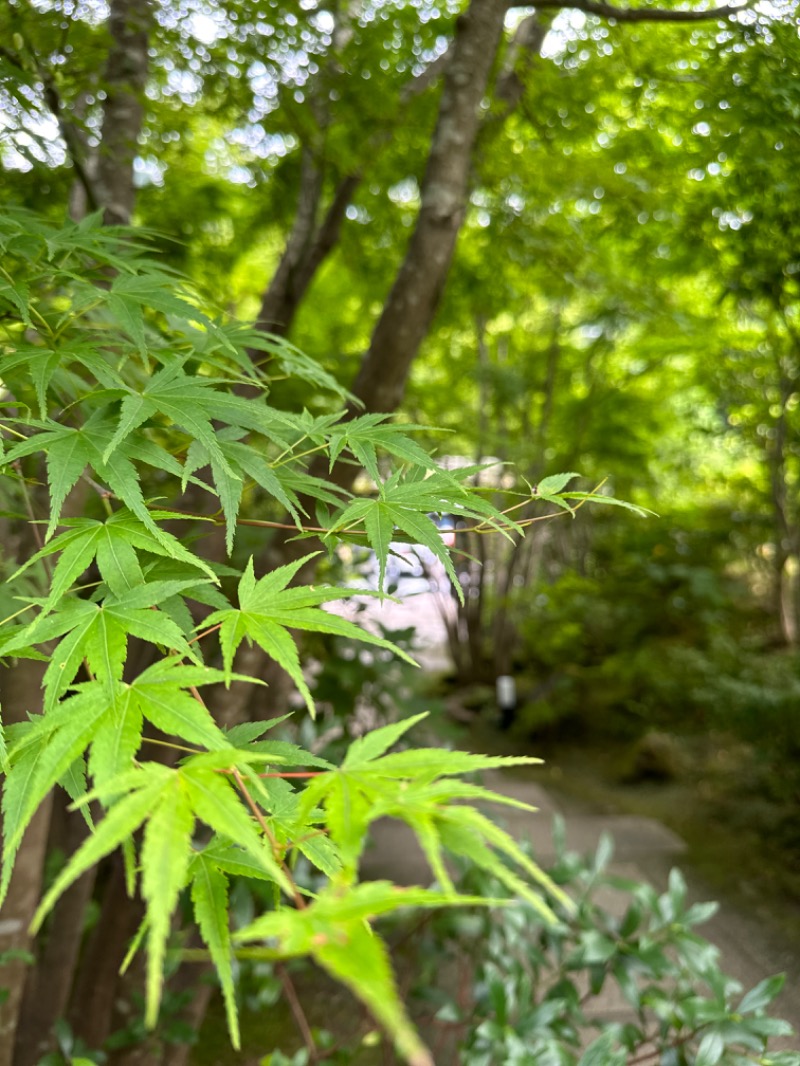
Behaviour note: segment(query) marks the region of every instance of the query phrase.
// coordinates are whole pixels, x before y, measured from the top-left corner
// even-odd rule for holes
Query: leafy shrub
[[[520,716],[520,728],[534,732],[568,727],[571,733],[635,735],[652,728],[695,730],[719,726],[747,732],[757,727],[759,698],[782,720],[782,731],[791,731],[794,716],[788,714],[787,668],[770,655],[775,668],[773,685],[764,646],[770,639],[756,600],[743,577],[732,577],[726,568],[731,549],[730,529],[721,528],[720,514],[703,515],[709,528],[698,528],[688,520],[665,535],[656,523],[611,530],[596,520],[592,548],[581,561],[581,573],[560,566],[551,568],[551,575],[518,592],[514,608],[521,640],[519,666],[528,679],[528,701]]]
[[[547,924],[523,902],[486,909],[437,912],[410,927],[408,919],[396,918],[390,939],[409,945],[407,966],[416,970],[409,1008],[445,1061],[467,1066],[619,1066],[635,1063],[645,1066],[753,1066],[800,1066],[800,1051],[770,1051],[777,1037],[786,1045],[792,1027],[774,1015],[774,1001],[783,988],[783,977],[769,977],[748,991],[721,970],[718,950],[696,931],[717,910],[714,903],[689,904],[682,874],[673,869],[666,891],[609,874],[612,840],[603,838],[594,857],[581,857],[562,848],[548,874],[579,903],[573,912],[558,911],[559,923]],[[343,1045],[334,1032],[317,1033],[321,1047],[337,1047],[328,1062],[343,1064],[379,1061],[365,1052],[363,1035]],[[489,898],[502,888],[490,875],[474,869],[464,872],[458,883],[462,893]],[[308,1050],[294,1051],[287,1046],[263,1060],[271,1066],[308,1066]],[[557,820],[556,837],[563,831]]]
[[[607,866],[612,856],[612,840],[603,838],[593,859],[584,859],[563,850],[548,874],[579,903],[574,913],[559,912],[559,923],[547,926],[523,903],[474,912],[435,915],[427,924],[417,953],[424,962],[416,995],[442,1027],[454,1027],[460,1036],[456,1060],[463,1066],[623,1066],[630,1063],[667,1066],[746,1066],[753,1063],[800,1066],[800,1051],[768,1052],[769,1041],[792,1034],[791,1026],[767,1013],[783,985],[782,976],[768,978],[743,995],[740,984],[720,971],[718,950],[694,931],[716,911],[716,903],[688,904],[685,880],[673,869],[666,892],[609,874]],[[461,880],[462,891],[487,896],[498,890],[491,877],[472,869]],[[449,961],[454,959],[460,972],[446,993],[435,979]],[[614,1005],[613,1020],[603,1015],[602,995]]]

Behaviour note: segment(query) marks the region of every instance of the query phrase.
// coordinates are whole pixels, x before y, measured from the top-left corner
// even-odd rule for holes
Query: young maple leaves
[[[308,954],[353,989],[392,1033],[405,1056],[419,1061],[419,1044],[396,992],[384,947],[368,926],[371,920],[398,907],[477,902],[457,897],[444,854],[465,855],[551,919],[542,891],[568,907],[567,899],[478,805],[510,801],[460,779],[465,773],[537,760],[489,758],[435,749],[388,751],[418,719],[382,728],[353,743],[340,768],[290,743],[262,738],[273,721],[222,730],[202,695],[216,686],[257,681],[233,670],[241,642],[254,642],[290,674],[312,713],[313,703],[294,633],[306,631],[350,637],[409,658],[390,643],[323,609],[324,605],[365,591],[291,583],[310,556],[256,577],[254,564],[234,553],[230,567],[202,555],[200,535],[209,522],[223,522],[228,555],[234,551],[241,508],[288,512],[302,536],[306,516],[300,499],[318,500],[327,510],[325,546],[352,539],[372,547],[379,561],[381,589],[391,542],[403,538],[426,547],[457,577],[434,516],[452,513],[484,530],[515,536],[522,528],[470,483],[474,468],[445,472],[413,437],[419,430],[370,413],[350,420],[329,410],[347,394],[305,356],[275,339],[210,319],[180,282],[148,260],[144,244],[107,231],[96,218],[60,228],[23,214],[0,219],[0,308],[0,367],[5,415],[0,420],[0,472],[5,511],[31,549],[13,564],[8,586],[22,604],[0,626],[0,653],[11,670],[20,657],[45,659],[43,706],[0,732],[0,756],[4,773],[2,899],[26,828],[51,788],[63,787],[90,823],[91,833],[58,874],[36,913],[36,927],[71,883],[112,851],[122,850],[131,894],[138,884],[146,912],[140,938],[148,945],[146,1021],[156,1024],[169,934],[181,896],[188,888],[198,929],[220,978],[233,1042],[238,1043],[232,957],[238,946],[264,942],[271,958]],[[440,887],[435,891],[357,884],[359,860],[371,822],[384,816],[402,819],[416,834]],[[319,413],[283,411],[266,401],[272,364],[330,392]],[[232,936],[228,880],[240,876],[265,880],[275,886],[274,908]],[[333,464],[347,451],[374,483],[370,496],[354,499],[308,473],[308,457],[323,451]],[[301,854],[319,871],[325,886],[314,894],[296,884],[291,863]],[[188,486],[212,497],[212,514],[188,514],[176,508]],[[565,507],[564,483],[550,482],[546,500]],[[82,517],[65,516],[67,500],[83,495]],[[245,400],[233,391],[242,382],[257,386],[258,398]],[[266,368],[254,366],[245,348],[267,352]],[[171,748],[170,765],[156,756]]]

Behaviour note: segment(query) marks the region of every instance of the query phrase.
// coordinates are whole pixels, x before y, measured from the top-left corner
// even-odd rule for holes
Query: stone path
[[[665,826],[649,818],[627,815],[563,814],[556,799],[538,784],[521,780],[508,773],[483,774],[483,783],[489,788],[524,801],[538,808],[537,814],[505,807],[486,810],[518,838],[531,840],[538,860],[545,866],[553,858],[552,817],[559,813],[565,820],[567,847],[582,854],[594,853],[602,833],[609,833],[614,841],[613,873],[638,881],[647,881],[660,890],[665,889],[671,867],[678,866],[686,878],[692,902],[716,898],[681,860],[686,847],[681,839]],[[717,914],[697,930],[720,949],[722,969],[748,989],[770,974],[786,973],[786,985],[771,1012],[789,1021],[800,1035],[800,953],[795,945],[788,944],[772,922],[750,915],[723,901]],[[425,583],[403,602],[379,604],[371,600],[367,612],[386,625],[416,627],[420,650],[417,656],[424,668],[436,673],[446,666],[446,635],[441,613],[449,607],[446,596],[425,590]],[[373,847],[364,858],[363,877],[390,877],[400,884],[429,884],[432,874],[410,830],[401,824],[385,820],[376,827]],[[625,1009],[611,990],[599,998],[594,1010],[598,1016],[617,1019]],[[609,891],[601,902],[610,909],[619,908],[624,898]],[[775,1048],[799,1048],[800,1036],[775,1044]],[[731,870],[732,883],[737,871]]]
[[[538,814],[505,807],[490,811],[515,837],[531,840],[538,860],[545,866],[555,857],[552,835],[552,819],[557,813],[564,817],[567,848],[583,854],[593,854],[603,833],[611,834],[615,844],[611,872],[636,881],[647,881],[659,889],[665,888],[671,867],[679,866],[687,880],[692,901],[714,898],[680,862],[686,845],[667,827],[647,817],[562,813],[556,800],[538,784],[519,780],[508,774],[496,771],[482,775],[482,782],[489,788],[538,807]],[[720,949],[722,968],[748,989],[766,977],[782,971],[787,974],[786,986],[772,1013],[789,1021],[800,1034],[800,957],[771,929],[723,902],[716,916],[697,930]],[[432,880],[429,867],[411,832],[403,824],[386,820],[375,827],[374,841],[362,864],[362,877],[389,877],[401,884],[428,884]],[[592,1016],[610,1020],[623,1020],[630,1012],[611,982],[592,1008]],[[624,895],[607,890],[597,901],[613,912],[624,908]],[[799,1047],[798,1038],[775,1042],[775,1049]]]

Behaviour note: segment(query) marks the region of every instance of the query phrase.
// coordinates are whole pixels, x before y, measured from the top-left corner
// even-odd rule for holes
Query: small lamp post
[[[513,722],[517,708],[517,696],[515,679],[510,675],[499,675],[496,680],[496,694],[497,704],[500,711],[500,728],[505,731],[509,729]]]

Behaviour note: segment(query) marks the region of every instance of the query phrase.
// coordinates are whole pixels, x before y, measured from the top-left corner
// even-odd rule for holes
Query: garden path
[[[686,864],[684,842],[670,829],[651,818],[629,815],[596,814],[589,810],[562,810],[559,801],[539,784],[513,776],[513,772],[484,773],[482,782],[491,789],[524,801],[539,809],[536,814],[507,807],[497,809],[493,814],[516,838],[531,840],[537,859],[545,866],[555,855],[551,832],[554,815],[564,818],[567,847],[583,854],[594,852],[603,833],[610,834],[614,842],[613,872],[627,878],[647,881],[659,889],[665,888],[671,867],[679,865],[687,881],[692,901],[715,898]],[[720,949],[722,968],[748,989],[769,975],[785,972],[786,984],[771,1013],[788,1020],[800,1035],[800,955],[767,916],[748,914],[723,899],[718,913],[697,931]],[[442,598],[423,588],[400,603],[371,604],[371,609],[383,624],[398,628],[412,624],[417,628],[421,664],[428,670],[441,670],[446,664],[446,634],[440,612]],[[386,821],[378,824],[362,872],[365,877],[390,877],[400,884],[428,884],[432,878],[426,862],[411,832],[401,823]],[[614,1021],[625,1016],[626,1008],[610,986],[598,999],[593,1009],[597,1016]],[[624,907],[624,897],[609,890],[600,902],[611,909]],[[800,1044],[795,1037],[774,1046],[796,1049]]]

